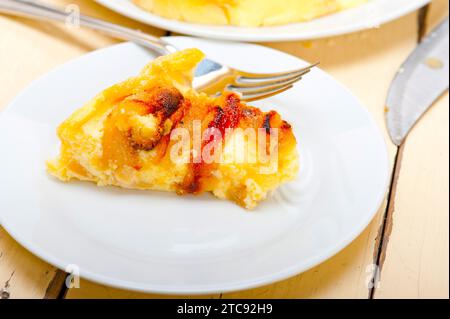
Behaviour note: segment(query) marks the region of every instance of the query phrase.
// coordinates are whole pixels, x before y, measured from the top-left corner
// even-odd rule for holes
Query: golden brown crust
[[[103,140],[103,162],[119,166],[126,165],[138,170],[142,167],[138,154],[139,150],[146,151],[157,149],[158,153],[158,161],[169,156],[170,134],[176,128],[184,127],[191,131],[190,126],[194,120],[202,121],[202,128],[217,129],[223,139],[226,134],[226,129],[242,128],[263,128],[269,136],[272,128],[280,128],[283,135],[292,135],[291,128],[287,122],[283,121],[277,112],[271,111],[266,113],[256,108],[247,105],[241,102],[239,96],[233,93],[226,93],[223,97],[217,98],[183,96],[176,88],[165,86],[156,86],[152,90],[129,96],[117,105],[105,121]],[[182,194],[189,193],[198,194],[211,189],[212,173],[217,167],[218,163],[205,163],[201,157],[198,162],[191,158],[186,175],[182,183],[177,186],[177,193]],[[157,128],[152,133],[145,132],[141,126],[133,126],[131,119],[136,116],[145,117],[152,116]],[[165,131],[165,120],[170,120],[172,124],[169,130]],[[209,140],[202,141],[201,152],[208,143],[217,141]]]

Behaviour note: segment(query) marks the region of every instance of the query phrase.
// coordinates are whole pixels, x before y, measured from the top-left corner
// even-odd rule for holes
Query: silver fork
[[[304,68],[285,72],[260,74],[241,71],[206,58],[201,61],[196,70],[192,86],[197,90],[212,95],[219,95],[224,91],[232,91],[241,94],[243,100],[252,101],[269,97],[288,90],[317,64],[314,64]],[[162,39],[128,28],[85,15],[79,15],[79,25],[94,29],[111,36],[125,40],[129,40],[164,55],[175,52],[176,48]],[[36,19],[66,22],[71,16],[64,9],[30,0],[0,0],[0,12],[15,15],[24,16]]]

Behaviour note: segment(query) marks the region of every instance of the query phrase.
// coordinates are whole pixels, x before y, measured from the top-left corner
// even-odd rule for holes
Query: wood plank
[[[390,82],[398,67],[408,54],[416,46],[417,28],[417,15],[415,13],[396,21],[388,24],[379,29],[375,29],[335,38],[304,42],[297,42],[269,44],[270,46],[301,57],[310,61],[321,60],[321,67],[341,81],[357,95],[375,117],[387,141],[388,137],[384,124],[384,105],[386,93]],[[373,222],[356,241],[344,250],[328,261],[305,273],[284,281],[263,287],[240,292],[223,294],[222,298],[329,298],[333,297],[342,298],[367,298],[369,294],[368,282],[372,274],[372,265],[374,258],[374,251],[377,245],[376,240],[386,205],[383,204]],[[82,285],[80,289],[70,289],[67,298],[99,297],[103,296],[114,297],[154,297],[154,295],[135,294],[94,284]],[[389,150],[392,163],[395,153],[395,147],[390,145]]]
[[[262,287],[238,292],[224,294],[222,298],[315,298],[367,298],[368,294],[368,288],[366,284],[370,280],[371,276],[372,268],[367,266],[371,261],[373,245],[370,241],[376,236],[378,218],[362,234],[345,249],[332,258],[318,266],[304,273],[280,282]]]
[[[119,42],[118,41],[89,30],[77,29],[69,29],[61,24],[50,24],[26,19],[0,15],[0,68],[1,72],[0,81],[0,110],[4,107],[30,82],[51,69],[71,59],[93,50]],[[55,298],[60,294],[65,276],[63,272],[57,270],[53,267],[34,256],[18,244],[0,226],[0,295],[5,298]],[[82,12],[107,19],[125,25],[143,30],[156,35],[163,35],[164,31],[140,24],[110,11],[90,0],[76,1]],[[67,5],[74,2],[70,0],[52,0],[52,2],[62,5]]]
[[[1,298],[40,298],[44,297],[46,290],[56,273],[56,269],[33,255],[23,248],[16,242],[2,229],[0,232],[0,294]]]
[[[59,65],[90,51],[114,44],[121,41],[103,35],[97,32],[81,28],[68,27],[60,23],[49,23],[4,15],[0,15],[0,66],[2,67],[0,83],[0,110],[22,89],[33,80]],[[165,32],[152,27],[141,24],[116,14],[91,0],[80,0],[75,3],[80,7],[81,12],[127,26],[139,29],[158,36],[165,34]],[[51,0],[50,2],[63,6],[73,4],[73,0]]]
[[[375,291],[374,298],[449,298],[449,167],[449,101],[447,93],[431,108],[414,128],[401,148],[401,160],[399,168],[395,194],[388,217],[382,255],[382,267],[380,285]],[[428,31],[439,23],[448,13],[448,1],[440,0],[433,2],[428,11],[428,19],[426,23]]]
[[[429,8],[425,25],[428,31],[434,28],[435,27],[449,15],[449,1],[445,0],[433,0]]]
[[[388,144],[389,155],[392,166],[397,148],[390,142],[384,122],[384,108],[386,95],[391,81],[396,71],[402,62],[416,45],[417,31],[417,12],[378,28],[343,36],[315,41],[288,43],[275,43],[270,46],[293,54],[311,62],[319,60],[322,68],[344,84],[360,99],[374,117]],[[373,272],[374,255],[378,246],[378,236],[386,207],[385,201],[369,227],[349,246],[330,260],[304,273],[287,280],[267,286],[236,293],[224,294],[223,298],[245,298],[249,297],[266,298],[368,298],[370,290],[368,284]]]
[[[66,298],[69,299],[164,299],[168,298],[179,299],[196,299],[200,298],[211,299],[216,299],[220,297],[220,294],[200,295],[196,296],[188,295],[174,295],[152,294],[137,292],[121,289],[114,288],[99,284],[86,280],[81,279],[79,288],[71,288],[67,293]]]
[[[389,140],[384,123],[384,102],[389,84],[399,66],[416,44],[417,32],[417,12],[382,27],[336,38],[312,41],[269,44],[270,46],[301,57],[310,61],[321,60],[321,67],[341,81],[361,99],[375,118],[387,141]],[[305,273],[271,285],[239,292],[222,294],[222,298],[369,298],[369,288],[367,284],[372,276],[374,256],[374,252],[377,246],[377,237],[385,210],[386,204],[384,203],[371,225],[348,247],[331,259]],[[152,298],[156,295],[137,294],[82,281],[81,289],[71,289],[68,293],[67,298],[94,298],[98,297],[119,298]],[[391,143],[388,148],[392,164],[396,148]]]

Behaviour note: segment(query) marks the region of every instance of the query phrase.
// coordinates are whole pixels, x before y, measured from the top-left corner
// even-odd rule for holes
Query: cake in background
[[[357,6],[368,1],[366,0],[257,0],[132,0],[139,6],[148,11],[166,18],[194,23],[224,25],[244,26],[251,27],[281,25],[296,22],[307,21],[321,16]]]

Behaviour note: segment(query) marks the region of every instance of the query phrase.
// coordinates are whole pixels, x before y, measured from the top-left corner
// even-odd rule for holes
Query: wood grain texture
[[[448,93],[424,116],[408,137],[404,146],[401,166],[397,183],[397,189],[392,214],[388,220],[386,249],[381,274],[380,286],[375,292],[375,298],[394,298],[400,296],[406,298],[449,298],[449,233],[448,229],[449,219],[449,203],[448,199],[449,187],[449,172],[448,168],[449,156],[449,122]],[[430,158],[434,160],[430,166]]]
[[[384,123],[384,103],[389,84],[399,66],[416,45],[417,31],[417,12],[375,29],[329,39],[303,42],[276,43],[267,45],[300,57],[311,62],[320,61],[323,69],[331,74],[355,93],[375,118],[387,142],[389,140]],[[350,245],[331,259],[305,273],[271,285],[243,291],[223,294],[221,298],[368,298],[369,294],[368,284],[373,274],[374,251],[377,246],[377,237],[386,206],[384,202],[370,226]],[[68,291],[67,298],[87,298],[108,296],[108,298],[137,297],[152,298],[156,295],[136,294],[82,281],[81,288]],[[390,143],[389,148],[390,159],[393,163],[396,148]]]
[[[431,30],[435,27],[449,15],[449,1],[447,0],[433,0],[429,7],[429,9],[425,25],[428,32],[429,31]]]
[[[367,108],[375,119],[386,140],[392,168],[396,151],[396,147],[390,142],[384,123],[384,104],[389,85],[396,71],[402,62],[416,45],[417,31],[417,12],[377,28],[335,38],[304,42],[271,44],[270,46],[298,56],[310,62],[319,60],[323,69],[328,72],[352,91]],[[378,245],[378,236],[386,207],[385,201],[373,221],[361,235],[348,247],[331,259],[309,271],[287,280],[264,287],[223,295],[223,298],[368,298],[370,291],[368,284],[375,270],[373,266],[375,253]]]
[[[118,41],[89,30],[68,28],[62,24],[53,24],[8,16],[0,14],[0,110],[6,106],[11,100],[33,80],[47,72],[51,69],[87,52],[119,42]],[[60,293],[64,280],[64,273],[47,264],[31,254],[16,242],[0,226],[0,295],[5,298],[56,298]],[[161,35],[165,32],[151,27],[142,25],[116,14],[89,0],[78,1],[70,0],[52,0],[51,2],[61,5],[74,4],[78,5],[82,12],[107,19],[127,26],[136,27],[156,35]]]
[[[268,45],[311,61],[321,61],[321,67],[343,83],[360,99],[374,117],[387,141],[391,162],[393,164],[396,148],[390,143],[384,123],[384,102],[390,82],[400,64],[415,47],[417,34],[417,12],[378,28],[334,38],[313,41],[270,44]],[[86,52],[118,42],[118,41],[87,30],[72,30],[60,25],[53,25],[0,15],[0,67],[2,71],[0,78],[0,109],[31,81],[54,67]],[[209,298],[367,298],[369,294],[367,283],[372,273],[375,253],[379,243],[377,238],[386,208],[384,202],[372,223],[351,245],[326,262],[302,274],[281,282],[255,289],[235,293],[199,296]],[[64,295],[68,298],[154,298],[177,297],[138,293],[112,288],[82,280],[79,288],[62,291],[65,275],[54,268],[30,254],[0,228],[0,290],[4,284],[11,298],[56,298]],[[424,247],[435,245],[437,238],[447,238],[436,250],[423,249],[424,259],[411,255],[412,264],[416,267],[411,273],[419,278],[418,285],[396,290],[387,289],[396,284],[396,263],[400,262],[395,252],[388,252],[380,289],[376,291],[376,297],[403,297],[411,293],[409,289],[419,290],[422,296],[430,296],[439,291],[439,296],[445,296],[445,287],[448,295],[448,227],[434,238],[428,229],[437,229],[435,223],[443,223],[442,211],[446,208],[448,225],[448,202],[442,202],[442,193],[448,195],[448,147],[437,154],[439,166],[447,159],[447,189],[444,184],[445,180],[439,180],[439,191],[434,198],[432,192],[425,192],[431,201],[433,197],[437,205],[433,210],[441,212],[436,222],[432,218],[426,222],[427,227],[420,228],[417,222],[412,229],[420,234]],[[60,4],[74,3],[80,6],[82,12],[141,29],[161,36],[163,32],[122,17],[102,7],[90,0],[51,0]],[[420,184],[430,177],[413,173],[409,180],[401,175],[399,183],[406,193],[398,192],[399,199],[395,203],[408,202],[413,183]],[[437,125],[435,117],[443,123],[445,110],[441,107],[433,109],[427,116],[433,116],[428,127],[423,129],[429,135],[428,128]],[[438,273],[446,269],[447,277],[430,276],[430,272],[422,270],[429,264],[420,264],[431,258],[439,260],[431,270]],[[428,161],[405,163],[401,172],[414,171],[415,164],[422,168]],[[414,243],[404,240],[399,242],[396,249],[405,250]],[[415,149],[407,144],[404,150],[404,156],[424,149]],[[431,211],[427,200],[417,207]],[[446,265],[444,255],[435,256],[447,245]],[[441,10],[432,9],[429,17],[438,16]],[[447,106],[446,139],[448,144],[448,110]],[[398,238],[404,238],[408,231],[399,231]],[[396,230],[394,226],[390,242],[394,240]],[[416,276],[418,264],[421,268],[420,276]],[[442,7],[443,0],[433,8]],[[421,216],[412,214],[418,221]],[[438,285],[439,278],[445,283]],[[389,272],[390,259],[393,265]],[[190,296],[177,296],[184,299]],[[424,138],[422,144],[429,140]]]
[[[56,269],[50,265],[39,259],[27,251],[16,242],[2,229],[0,231],[0,298],[43,298],[45,294],[46,290],[56,273]]]
[[[374,298],[394,298],[400,296],[406,298],[449,298],[449,202],[448,198],[449,190],[449,102],[447,93],[430,109],[414,128],[400,149],[401,155],[395,193],[387,221],[383,252],[380,286],[375,290]],[[428,31],[439,23],[448,13],[448,1],[439,0],[433,2],[428,11],[426,25]]]
[[[50,23],[4,15],[0,15],[0,64],[1,68],[0,87],[0,110],[21,90],[33,80],[57,66],[62,64],[87,52],[114,44],[120,41],[91,30],[66,26],[60,23]],[[164,35],[164,31],[143,25],[114,13],[91,0],[49,0],[45,1],[63,6],[71,4],[79,7],[81,12],[127,26],[140,29],[146,32],[156,35]]]

